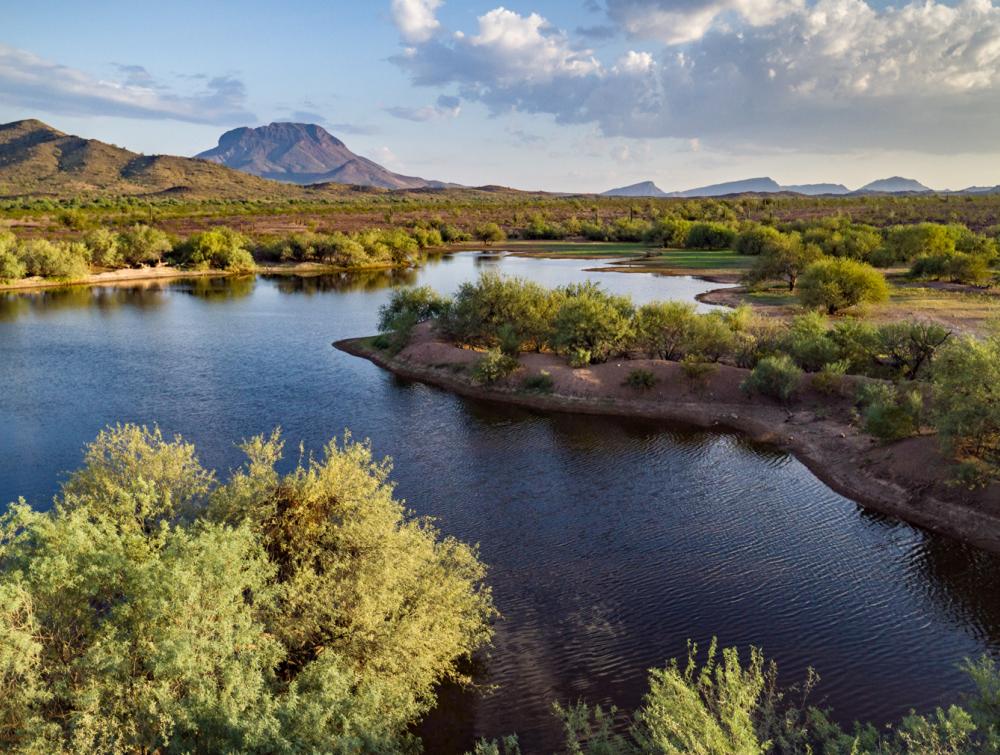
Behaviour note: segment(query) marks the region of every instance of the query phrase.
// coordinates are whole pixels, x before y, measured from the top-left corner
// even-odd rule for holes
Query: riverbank
[[[521,368],[511,377],[489,386],[473,383],[470,369],[482,355],[438,339],[427,324],[418,327],[409,345],[394,357],[372,345],[372,338],[347,339],[333,344],[340,350],[367,359],[401,377],[427,383],[470,398],[492,400],[538,410],[657,419],[703,429],[741,432],[757,442],[770,444],[794,455],[831,489],[867,508],[1000,554],[1000,483],[973,491],[949,483],[954,464],[940,453],[936,437],[927,434],[883,446],[857,428],[852,421],[852,401],[839,396],[832,397],[815,390],[808,379],[795,399],[786,405],[759,396],[747,397],[739,388],[749,371],[724,365],[699,383],[688,379],[679,363],[657,360],[621,360],[574,370],[557,355],[528,353],[520,355]],[[633,369],[647,369],[657,378],[653,388],[642,391],[622,385],[625,378]],[[551,393],[531,392],[520,387],[525,379],[545,371],[552,379]]]
[[[195,270],[166,265],[145,268],[109,270],[70,280],[60,279],[28,278],[8,283],[0,283],[0,292],[16,292],[73,286],[115,285],[117,284],[199,277],[221,277],[258,274],[273,275],[317,275],[346,272],[361,272],[394,269],[395,265],[375,265],[349,268],[312,263],[278,263],[256,266],[252,272],[237,272],[221,269],[203,269]]]

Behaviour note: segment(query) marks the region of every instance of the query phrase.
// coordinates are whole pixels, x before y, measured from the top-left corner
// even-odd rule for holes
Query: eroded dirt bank
[[[409,345],[394,357],[372,346],[369,337],[335,342],[336,348],[371,361],[399,376],[431,384],[467,397],[498,401],[539,410],[660,419],[699,428],[737,431],[793,454],[833,490],[865,507],[994,552],[1000,552],[1000,483],[973,492],[950,483],[953,464],[941,454],[935,436],[925,435],[886,445],[877,442],[853,425],[850,400],[818,393],[806,378],[798,396],[786,406],[766,398],[746,396],[739,387],[749,371],[724,365],[702,382],[692,382],[677,362],[637,359],[613,361],[583,369],[572,369],[557,355],[528,353],[520,355],[521,368],[509,378],[489,386],[474,383],[470,369],[482,355],[438,339],[428,325],[418,327]],[[629,372],[638,368],[652,371],[657,383],[646,391],[622,385]],[[552,377],[553,387],[550,393],[531,392],[520,387],[526,378],[544,371]]]

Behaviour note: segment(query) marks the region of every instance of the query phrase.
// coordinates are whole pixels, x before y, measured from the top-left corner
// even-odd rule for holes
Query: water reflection
[[[0,293],[0,321],[11,322],[28,314],[48,316],[69,310],[94,308],[107,314],[123,307],[146,311],[163,305],[166,284],[159,282],[149,282],[141,284],[132,283],[120,285],[84,286],[71,286],[20,293]]]

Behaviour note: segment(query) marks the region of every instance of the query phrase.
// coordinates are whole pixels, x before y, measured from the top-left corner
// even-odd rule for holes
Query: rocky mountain
[[[671,196],[682,197],[710,197],[744,193],[767,193],[778,192],[782,190],[781,186],[770,177],[759,177],[710,185],[673,193]]]
[[[47,195],[61,197],[97,193],[129,195],[175,194],[196,197],[246,198],[299,196],[303,193],[302,189],[269,181],[205,161],[182,157],[140,154],[109,144],[64,133],[40,121],[31,119],[0,125],[0,196]]]
[[[916,180],[898,176],[877,180],[863,186],[856,193],[893,193],[916,192],[928,192],[933,191]]]
[[[633,197],[665,197],[669,195],[658,187],[651,180],[642,182],[623,187],[612,189],[603,193],[602,196]]]
[[[796,193],[810,196],[825,195],[841,195],[850,193],[850,190],[845,186],[841,184],[829,183],[817,183],[815,184],[787,185],[780,186],[782,191]]]
[[[255,128],[242,127],[224,133],[215,148],[197,154],[198,158],[264,178],[298,184],[335,183],[378,187],[390,189],[443,188],[449,186],[441,182],[397,174],[370,160],[353,153],[345,144],[318,125],[310,124],[278,122]]]

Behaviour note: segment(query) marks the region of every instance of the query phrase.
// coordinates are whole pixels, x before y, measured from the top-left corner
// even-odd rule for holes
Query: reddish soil
[[[749,371],[725,365],[699,383],[692,382],[678,363],[659,360],[625,359],[575,370],[557,355],[528,353],[520,356],[521,368],[510,377],[490,386],[474,384],[469,369],[482,355],[438,339],[428,325],[418,327],[410,344],[394,358],[371,347],[367,338],[336,342],[337,348],[368,359],[400,376],[432,384],[467,397],[501,401],[535,409],[662,419],[695,427],[738,431],[792,453],[834,490],[866,507],[995,552],[1000,552],[1000,482],[974,492],[950,483],[954,464],[940,452],[936,437],[927,434],[884,446],[861,431],[852,420],[852,401],[816,392],[809,381],[787,405],[759,396],[748,396],[739,388]],[[644,391],[622,385],[627,374],[637,368],[650,370],[657,379],[653,387]],[[528,392],[521,387],[524,379],[544,370],[550,374],[554,389],[549,393]]]

